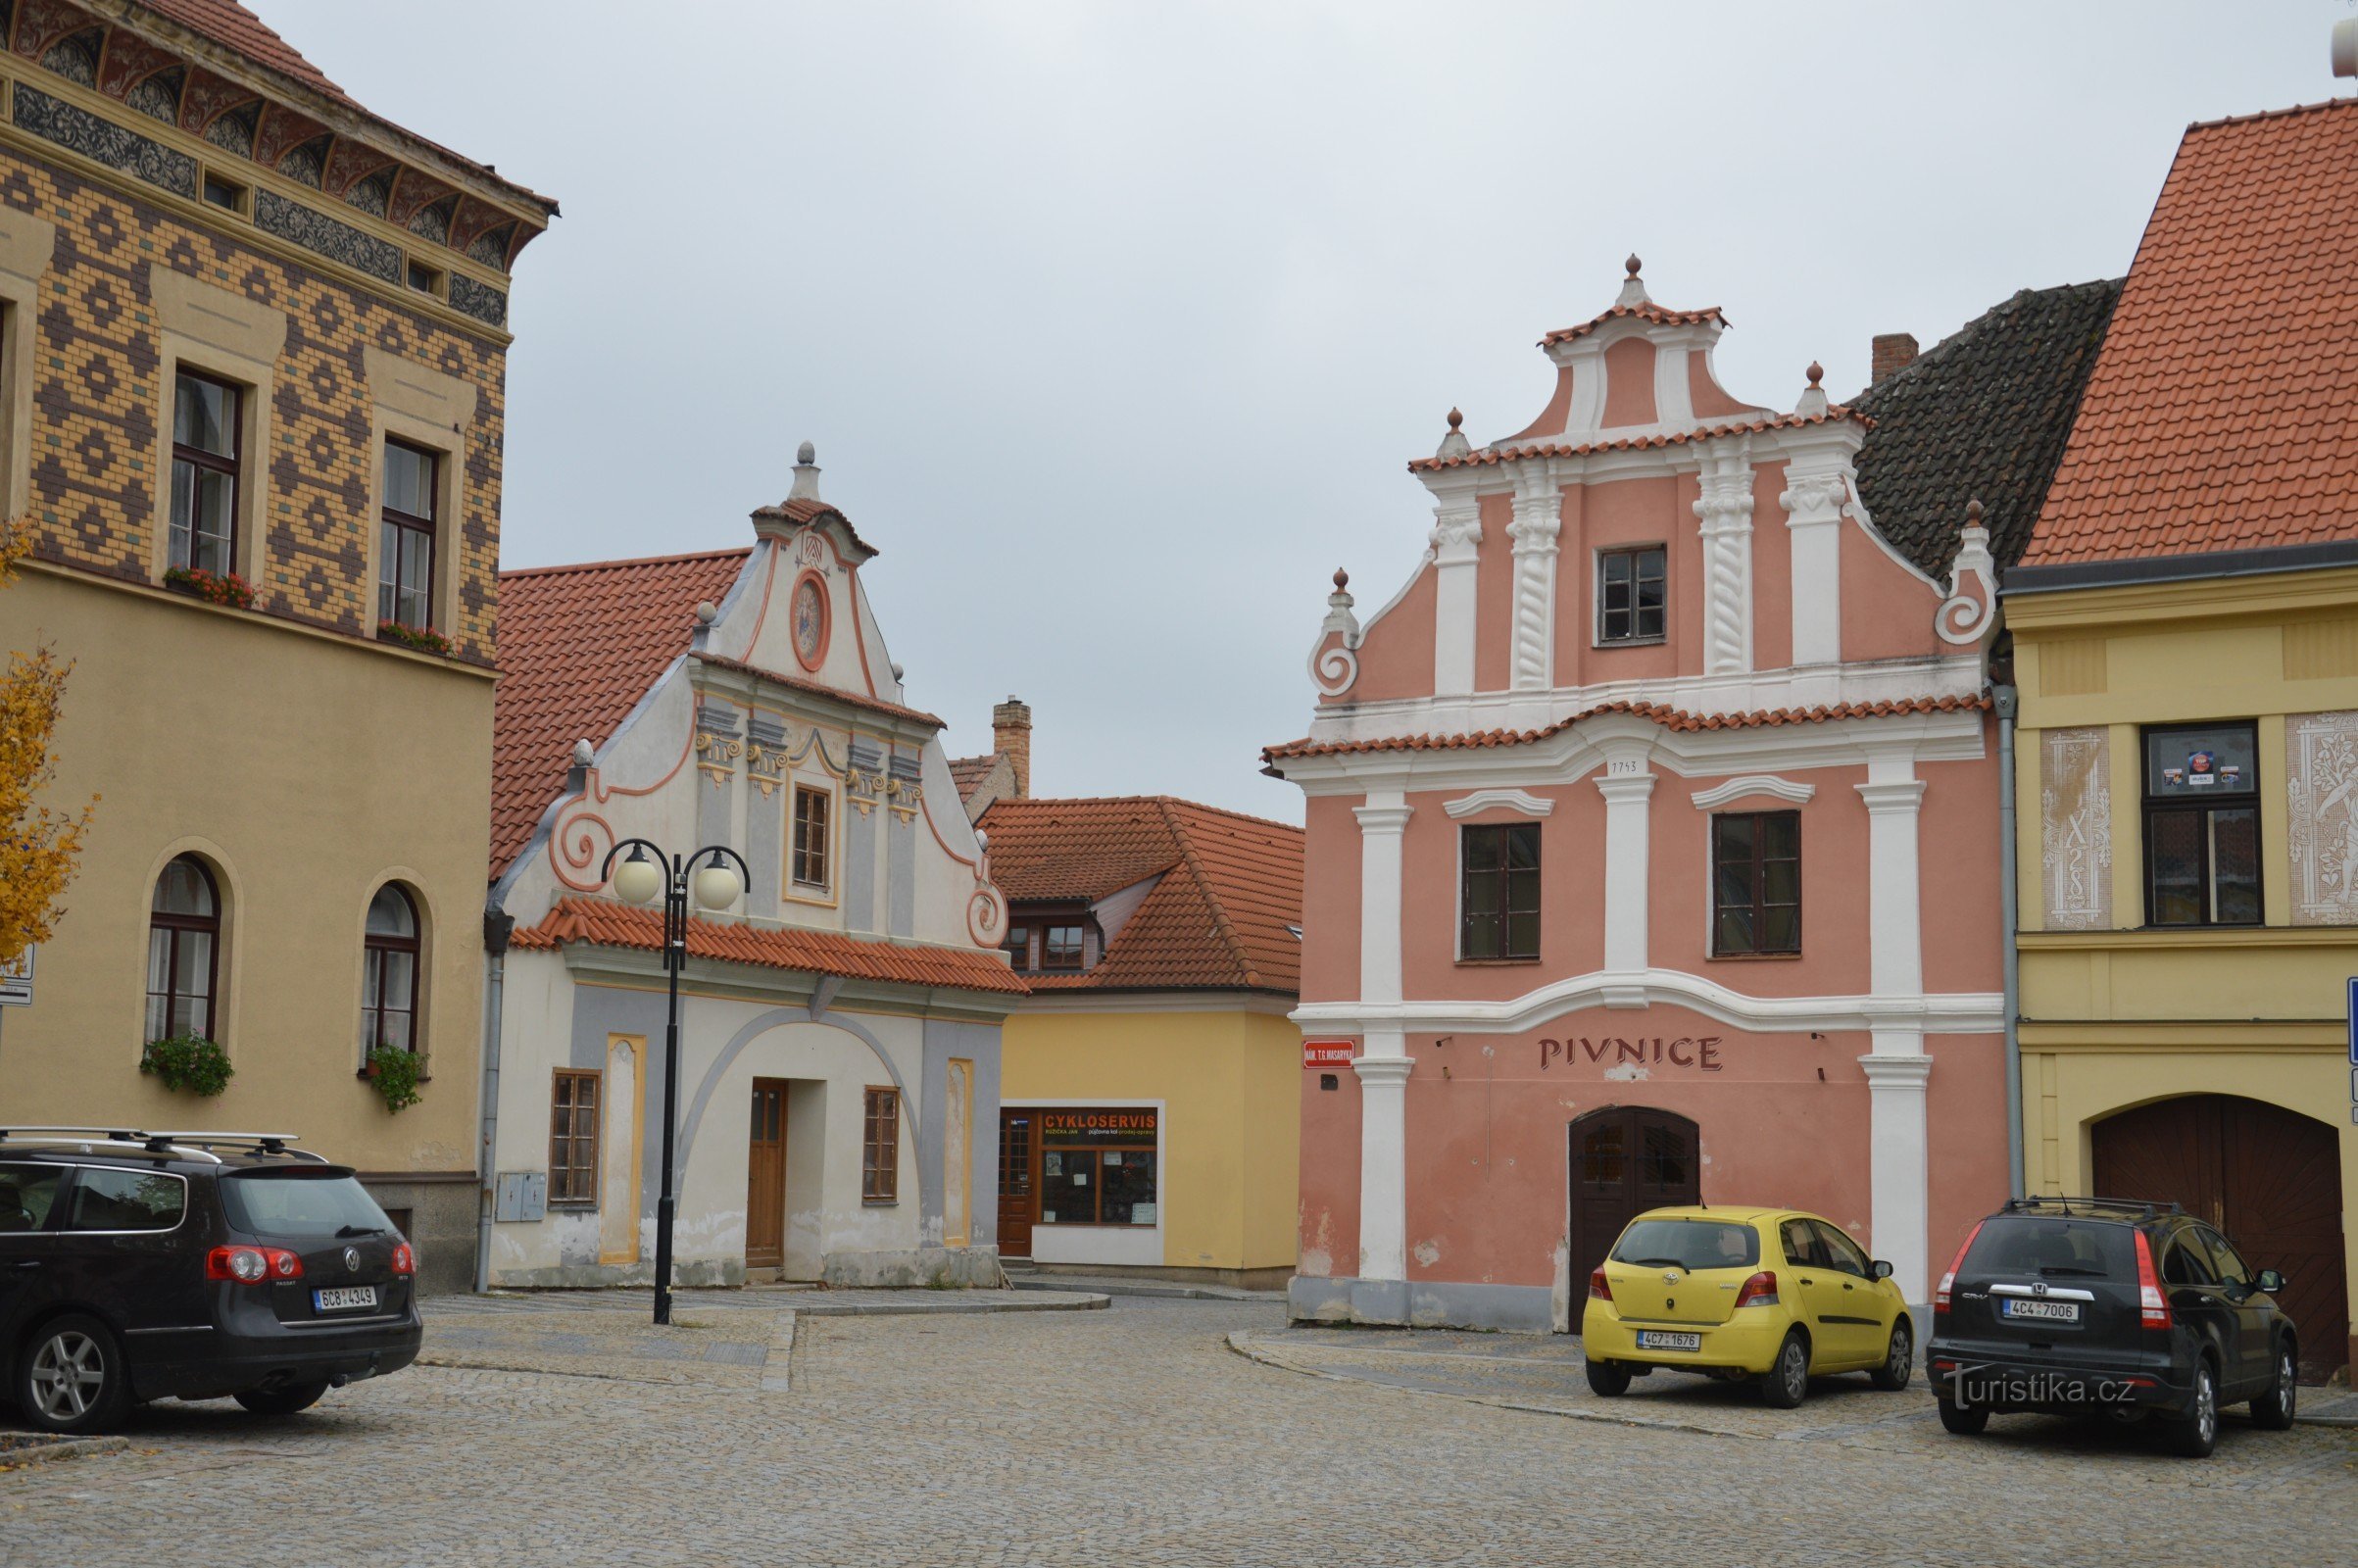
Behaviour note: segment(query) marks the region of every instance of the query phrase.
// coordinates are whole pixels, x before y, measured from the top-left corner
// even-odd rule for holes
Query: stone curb
[[[34,1446],[23,1448],[0,1449],[0,1465],[17,1466],[72,1459],[128,1450],[130,1440],[122,1436],[102,1436]]]
[[[879,1316],[1099,1310],[1109,1306],[1109,1296],[1096,1293],[1057,1293],[1065,1298],[1050,1301],[994,1300],[990,1301],[923,1301],[860,1303],[846,1302],[830,1303],[820,1299],[798,1303],[792,1310],[802,1316]]]
[[[1204,1299],[1242,1302],[1265,1301],[1282,1302],[1287,1298],[1285,1292],[1255,1292],[1221,1286],[1198,1286],[1169,1282],[1111,1282],[1092,1279],[1088,1285],[1089,1292],[1111,1296],[1164,1298]],[[1021,1291],[1062,1291],[1065,1287],[1042,1279],[1010,1279],[1010,1288]]]
[[[779,1312],[774,1322],[769,1349],[761,1370],[760,1389],[765,1393],[791,1393],[791,1360],[796,1330],[797,1312],[790,1309]]]

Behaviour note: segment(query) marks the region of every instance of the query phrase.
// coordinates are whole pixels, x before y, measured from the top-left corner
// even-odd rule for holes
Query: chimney
[[[1030,707],[1011,695],[1006,702],[995,706],[993,712],[994,751],[1009,757],[1014,776],[1014,798],[1029,798],[1030,749],[1032,719]]]
[[[1913,363],[1919,355],[1919,344],[1910,332],[1876,334],[1871,341],[1871,385],[1882,382],[1890,375]]]

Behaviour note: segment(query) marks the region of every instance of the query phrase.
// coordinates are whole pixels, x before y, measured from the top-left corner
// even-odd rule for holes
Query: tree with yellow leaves
[[[53,779],[55,768],[50,744],[71,663],[60,663],[46,646],[10,654],[5,677],[0,679],[0,965],[14,962],[27,947],[47,940],[64,909],[58,901],[71,877],[95,807],[95,798],[76,814],[60,813],[36,803],[33,797]],[[29,546],[29,532],[20,526],[0,528],[0,590],[12,582],[14,565]]]

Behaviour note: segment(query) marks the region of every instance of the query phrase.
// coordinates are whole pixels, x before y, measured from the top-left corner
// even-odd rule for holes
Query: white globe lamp
[[[611,884],[615,895],[626,903],[643,906],[654,902],[663,892],[663,874],[658,863],[643,857],[636,849],[613,874]]]

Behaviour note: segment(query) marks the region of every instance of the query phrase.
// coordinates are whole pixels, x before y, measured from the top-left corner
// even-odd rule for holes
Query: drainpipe
[[[2003,1040],[2008,1138],[2010,1194],[2017,1199],[2025,1196],[2023,1088],[2019,1044],[2019,977],[2015,740],[2019,690],[2009,683],[1992,687],[1993,706],[1998,719],[2000,777],[2001,923],[2003,935]]]
[[[479,1293],[489,1290],[488,1274],[496,1200],[496,1129],[498,1114],[505,956],[515,923],[514,918],[495,906],[484,910],[483,934],[486,956],[485,1011],[482,1048],[481,1129],[479,1151],[478,1231],[473,1288]]]

